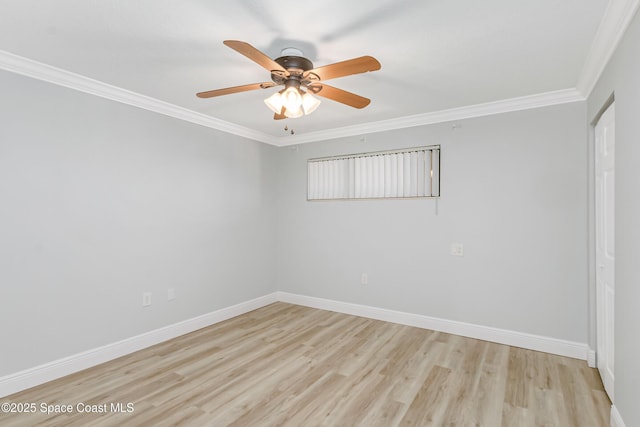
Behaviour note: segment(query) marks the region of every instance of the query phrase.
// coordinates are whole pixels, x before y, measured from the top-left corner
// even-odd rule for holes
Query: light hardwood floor
[[[304,426],[562,426],[608,426],[610,404],[597,373],[583,361],[417,328],[276,302],[266,307],[98,366],[5,398],[0,398],[0,402],[37,403],[36,414],[0,414],[0,425],[5,426]],[[43,403],[51,405],[71,404],[73,413],[47,415],[39,412]],[[78,413],[78,404],[105,405],[107,413]],[[111,403],[132,404],[133,413],[111,412]]]

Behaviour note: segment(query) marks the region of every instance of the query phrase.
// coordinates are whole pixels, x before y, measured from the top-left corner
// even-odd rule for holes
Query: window
[[[384,198],[431,198],[440,196],[440,145],[425,147],[411,148],[399,150],[357,154],[308,160],[308,200],[351,199]]]

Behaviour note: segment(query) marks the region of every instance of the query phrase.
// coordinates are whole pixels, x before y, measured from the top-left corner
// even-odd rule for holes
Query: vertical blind
[[[308,160],[308,200],[345,199],[440,197],[440,145],[433,146],[381,152],[377,152]]]

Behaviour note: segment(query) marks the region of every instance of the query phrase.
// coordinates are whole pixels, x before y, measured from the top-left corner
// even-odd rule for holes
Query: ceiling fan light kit
[[[250,59],[270,72],[272,82],[257,83],[197,93],[199,98],[207,98],[247,91],[282,86],[286,87],[271,95],[263,101],[274,113],[274,119],[295,118],[310,114],[317,109],[321,102],[315,95],[329,99],[356,108],[364,108],[370,103],[369,99],[325,84],[323,80],[331,79],[356,74],[379,70],[381,66],[377,60],[369,55],[315,68],[310,60],[302,56],[302,52],[294,48],[287,48],[282,50],[282,56],[273,60],[246,42],[231,40],[225,40],[224,44]]]
[[[288,118],[295,118],[311,114],[320,105],[321,101],[308,92],[302,90],[293,86],[273,94],[264,100],[265,104],[276,114],[283,115]]]

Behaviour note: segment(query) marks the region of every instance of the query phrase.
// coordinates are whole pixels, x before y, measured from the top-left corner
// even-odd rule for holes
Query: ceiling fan
[[[265,89],[278,86],[285,88],[265,99],[265,103],[274,113],[274,119],[294,118],[309,114],[317,108],[320,102],[314,95],[333,100],[355,108],[363,108],[370,104],[370,100],[361,96],[324,84],[325,80],[372,71],[380,70],[381,66],[377,60],[370,56],[364,56],[316,68],[309,59],[305,58],[299,50],[291,48],[284,49],[281,56],[274,60],[246,42],[231,40],[225,40],[224,44],[250,59],[270,72],[272,82],[256,83],[202,92],[195,94],[201,98],[207,98],[260,89]]]

